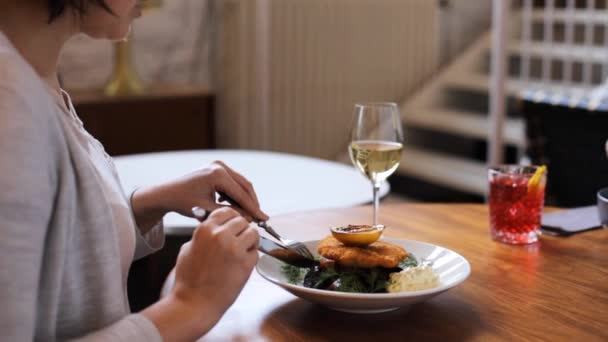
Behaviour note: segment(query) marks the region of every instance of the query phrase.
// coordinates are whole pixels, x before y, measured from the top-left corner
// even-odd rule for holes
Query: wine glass
[[[374,214],[373,218],[374,226],[379,225],[379,192],[381,184],[399,167],[403,145],[403,135],[399,109],[395,103],[374,103],[356,104],[351,131],[351,141],[349,147],[349,151],[352,162],[359,171],[371,181],[373,189],[373,200]]]

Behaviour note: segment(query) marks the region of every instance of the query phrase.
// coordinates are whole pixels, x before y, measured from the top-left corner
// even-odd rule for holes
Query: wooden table
[[[543,236],[540,243],[524,246],[512,246],[489,240],[487,210],[483,205],[398,204],[381,206],[381,219],[388,226],[386,236],[424,241],[450,248],[466,257],[472,265],[472,275],[461,285],[424,303],[383,314],[361,315],[342,313],[309,303],[294,296],[261,278],[255,271],[239,297],[217,325],[200,341],[457,341],[464,340],[487,341],[571,341],[608,341],[608,229],[596,230],[564,238]],[[274,219],[275,226],[287,237],[305,240],[324,238],[330,225],[370,221],[372,213],[370,206],[290,214]]]

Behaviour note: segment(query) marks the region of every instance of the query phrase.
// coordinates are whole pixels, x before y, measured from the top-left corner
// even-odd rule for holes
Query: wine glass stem
[[[374,225],[378,225],[379,223],[379,196],[380,184],[374,183],[376,182],[372,182],[373,190],[373,204],[374,210],[373,219]]]

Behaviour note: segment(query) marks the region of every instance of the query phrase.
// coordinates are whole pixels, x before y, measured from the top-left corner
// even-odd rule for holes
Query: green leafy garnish
[[[340,281],[339,285],[336,290],[342,292],[356,292],[354,293],[363,292],[368,292],[367,286],[362,280],[356,273],[348,272],[342,272],[339,277]]]
[[[310,280],[314,280],[313,288],[321,288],[325,284],[329,284],[336,280],[336,279],[340,277],[340,274],[335,271],[332,265],[328,267],[323,271],[318,272],[316,277]]]
[[[378,269],[373,269],[372,272],[373,277],[372,279],[371,286],[372,292],[376,293],[381,292],[386,292],[387,282],[389,278],[389,276],[391,272],[384,272],[382,273],[378,272]]]
[[[409,254],[403,261],[401,261],[399,265],[401,268],[414,267],[418,266],[419,263],[413,254]]]
[[[307,269],[301,268],[291,265],[287,264],[283,264],[281,268],[282,273],[286,276],[287,280],[290,284],[296,285],[301,283],[306,273]]]
[[[394,269],[377,268],[367,269],[358,269],[349,269],[339,272],[339,285],[335,291],[359,293],[381,293],[386,292],[386,285],[389,278],[389,274],[395,271]]]
[[[386,293],[389,280],[390,273],[399,272],[402,268],[415,267],[419,264],[416,258],[411,253],[407,258],[400,262],[399,268],[373,268],[369,269],[342,267],[333,264],[315,267],[310,269],[302,268],[286,264],[281,266],[281,271],[286,277],[289,283],[297,285],[302,285],[306,287],[320,289],[354,293]]]
[[[306,274],[303,281],[303,285],[306,287],[320,289],[324,289],[331,285],[339,276],[332,264],[327,266],[318,266],[310,269]]]

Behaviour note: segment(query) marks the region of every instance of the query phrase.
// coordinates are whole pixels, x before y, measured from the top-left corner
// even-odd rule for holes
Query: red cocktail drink
[[[539,167],[514,166],[503,166],[489,169],[488,174],[490,187],[489,194],[490,228],[492,238],[502,242],[516,244],[524,244],[536,242],[540,233],[541,216],[544,202],[546,175],[544,169],[538,172]]]

